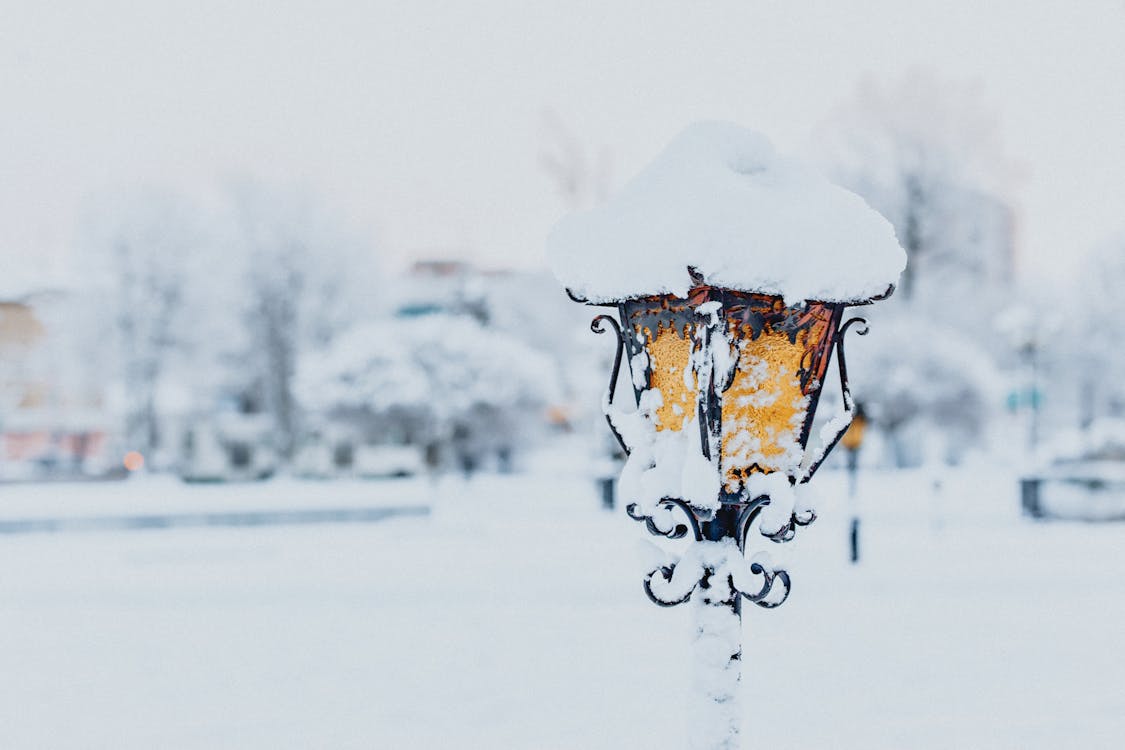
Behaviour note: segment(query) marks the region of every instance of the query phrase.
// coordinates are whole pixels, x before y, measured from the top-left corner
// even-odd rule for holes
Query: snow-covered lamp
[[[797,492],[847,430],[854,410],[847,384],[842,335],[861,318],[844,321],[844,309],[889,296],[906,262],[891,225],[856,196],[795,161],[778,155],[764,137],[734,125],[702,122],[687,129],[661,155],[607,204],[560,221],[548,239],[548,261],[574,301],[614,308],[617,315],[599,315],[591,325],[597,333],[612,327],[618,335],[618,351],[604,407],[609,424],[629,455],[618,488],[631,516],[657,535],[678,539],[691,533],[695,541],[678,559],[661,560],[645,578],[645,592],[659,605],[697,602],[698,634],[714,673],[703,681],[708,704],[722,706],[712,738],[698,741],[699,747],[731,747],[739,726],[734,703],[740,658],[740,602],[744,598],[766,608],[777,606],[789,595],[790,577],[760,553],[744,558],[752,527],[773,541],[785,541],[816,516],[806,497]],[[844,408],[820,430],[820,447],[810,450],[810,433],[835,348]],[[617,397],[621,360],[628,359],[634,399]]]

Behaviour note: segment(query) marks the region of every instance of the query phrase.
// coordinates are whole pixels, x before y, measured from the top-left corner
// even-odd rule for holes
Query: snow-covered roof
[[[606,204],[565,218],[555,226],[547,241],[547,260],[558,279],[575,294],[596,303],[670,292],[684,297],[693,285],[687,267],[698,269],[707,285],[782,295],[790,303],[806,300],[860,302],[881,295],[897,282],[907,260],[890,223],[853,193],[835,185],[809,167],[777,153],[766,137],[730,123],[707,122],[691,125],[653,162]]]

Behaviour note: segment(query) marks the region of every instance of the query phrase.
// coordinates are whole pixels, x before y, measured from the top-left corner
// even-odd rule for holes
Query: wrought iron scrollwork
[[[676,508],[682,511],[687,523],[675,523],[668,529],[661,529],[653,517],[639,512],[636,503],[631,503],[626,507],[626,511],[630,518],[639,522],[644,522],[649,533],[655,536],[661,536],[671,539],[682,539],[691,531],[694,541],[701,541],[703,537],[700,526],[695,514],[687,503],[681,500],[673,498],[665,498],[660,502],[659,507],[669,510]]]
[[[791,579],[786,570],[769,568],[757,561],[751,561],[748,572],[762,580],[761,586],[755,591],[742,590],[732,573],[726,572],[725,579],[731,592],[762,608],[772,609],[786,602],[791,590]],[[670,607],[687,602],[701,585],[713,588],[718,572],[712,567],[702,567],[696,580],[690,582],[686,589],[668,596],[652,585],[657,576],[665,586],[671,586],[678,566],[682,560],[663,563],[652,570],[645,576],[643,586],[645,593],[652,602],[663,607]],[[704,543],[704,535],[696,514],[688,504],[678,499],[666,498],[660,502],[660,507],[670,511],[674,508],[681,510],[687,522],[676,523],[669,527],[662,527],[654,518],[639,511],[636,504],[631,504],[625,509],[630,518],[643,523],[652,535],[673,539],[685,538],[690,533],[696,542]],[[737,542],[738,554],[744,555],[751,528],[769,499],[761,495],[740,509],[732,534]],[[791,532],[783,537],[776,534],[768,537],[774,541],[786,541],[793,537]],[[792,521],[797,525],[811,523],[812,517]],[[775,594],[779,586],[783,593],[778,598]]]
[[[763,588],[754,596],[741,591],[743,596],[758,606],[765,609],[773,609],[785,603],[791,592],[791,579],[787,571],[783,569],[767,570],[757,562],[751,564],[751,569],[754,574],[760,574],[764,576]],[[781,582],[784,592],[779,599],[775,600],[766,599],[772,592],[776,581]]]
[[[565,292],[571,301],[581,304],[590,304],[587,298],[581,297],[576,294],[568,287],[564,287]]]
[[[667,583],[671,583],[675,570],[675,564],[661,566],[646,575],[643,582],[643,588],[650,601],[661,607],[671,607],[688,602],[695,590],[695,584],[682,597],[671,599],[666,599],[658,595],[652,588],[652,579],[658,575]]]
[[[760,563],[754,562],[750,565],[752,574],[765,576],[762,588],[756,595],[742,594],[748,599],[763,608],[774,608],[785,602],[791,592],[791,580],[789,574],[784,569],[767,570]],[[762,495],[753,499],[740,511],[737,522],[737,537],[739,548],[745,555],[747,543],[754,523],[770,500],[768,496]],[[815,521],[815,512],[802,516],[792,514],[788,523],[774,534],[761,534],[775,543],[788,542],[794,538],[796,526],[805,526]],[[771,593],[775,581],[780,581],[784,589],[784,593],[780,600],[770,601],[765,598]]]
[[[791,578],[786,570],[772,568],[757,559],[746,560],[748,541],[759,536],[780,543],[794,539],[797,528],[811,524],[816,518],[814,511],[793,512],[781,528],[765,534],[758,523],[763,510],[771,501],[766,494],[748,500],[742,499],[715,512],[697,510],[681,499],[663,498],[654,510],[644,513],[634,503],[625,507],[629,517],[645,525],[650,534],[672,540],[690,538],[694,545],[712,545],[731,538],[737,543],[737,560],[716,547],[691,546],[681,559],[659,564],[644,577],[643,587],[648,598],[661,607],[671,607],[689,601],[698,589],[711,589],[725,581],[730,592],[727,604],[745,599],[762,608],[772,609],[786,602],[791,590]],[[789,478],[792,485],[807,483],[849,427],[854,413],[854,405],[849,386],[844,339],[853,326],[859,335],[867,334],[867,321],[856,316],[839,325],[835,343],[844,410],[836,419],[839,425],[824,446],[807,463],[808,468],[802,474]],[[609,313],[593,318],[590,330],[600,334],[612,329],[617,341],[607,394],[608,405],[614,405],[622,363],[630,345],[618,320]],[[703,453],[707,458],[712,455],[708,425],[717,424],[721,399],[700,401],[700,433]],[[708,394],[723,391],[729,384],[729,373],[720,373],[718,378],[707,370]],[[627,455],[630,451],[607,412],[606,423]],[[700,343],[704,350],[704,359],[710,361],[709,348],[714,344],[707,327]],[[730,365],[733,369],[737,363],[737,350]],[[625,321],[625,310],[623,306],[619,311]],[[571,294],[575,301],[586,301]]]
[[[836,345],[837,359],[842,398],[844,407],[842,424],[835,432],[829,441],[821,447],[815,459],[811,461],[807,469],[798,482],[803,485],[809,481],[849,428],[854,414],[854,401],[851,395],[848,377],[844,345],[846,334],[851,327],[858,324],[856,331],[858,335],[866,335],[869,329],[866,318],[855,317],[848,320],[841,325],[837,334]]]
[[[613,405],[625,347],[625,341],[621,327],[616,319],[612,315],[603,314],[595,317],[592,321],[590,326],[592,331],[597,334],[605,333],[604,323],[608,323],[613,330],[617,341],[613,365],[610,377],[607,394],[608,404]],[[617,441],[626,455],[630,454],[630,449],[614,424],[610,414],[605,414],[606,422]]]
[[[643,514],[638,509],[637,503],[629,504],[626,508],[626,512],[633,520],[644,523],[650,534],[671,539],[682,539],[690,533],[694,541],[699,542],[703,537],[699,522],[695,514],[686,502],[673,498],[664,498],[657,507],[671,512],[673,508],[681,510],[684,520],[673,524],[668,528],[662,528],[653,516]],[[678,563],[661,564],[644,577],[643,587],[646,594],[651,601],[659,606],[670,607],[687,602],[690,598],[698,582],[694,582],[683,595],[672,598],[661,597],[653,588],[652,581],[658,575],[665,584],[671,584]]]

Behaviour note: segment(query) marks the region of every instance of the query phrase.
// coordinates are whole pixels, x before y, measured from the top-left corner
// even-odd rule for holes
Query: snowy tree
[[[988,353],[971,339],[924,316],[881,317],[866,337],[851,342],[863,353],[849,360],[852,390],[855,398],[869,408],[870,415],[888,439],[889,462],[898,466],[914,465],[934,457],[956,462],[975,446],[979,446],[987,424],[999,400],[1000,377]],[[927,456],[926,452],[936,448],[942,452],[940,456]]]
[[[199,216],[194,207],[176,195],[154,192],[133,193],[102,209],[91,237],[107,292],[104,301],[116,331],[121,377],[124,390],[125,434],[128,446],[147,454],[161,445],[156,393],[181,341],[185,319],[184,300],[193,262],[203,243]]]
[[[919,306],[952,309],[951,303],[975,301],[978,311],[980,301],[1010,283],[1013,271],[1014,222],[1011,210],[996,192],[1014,173],[997,139],[995,121],[977,88],[942,81],[917,69],[889,87],[869,79],[863,82],[852,99],[839,106],[827,123],[820,144],[838,181],[858,193],[892,222],[909,259],[896,296]]]
[[[555,365],[548,356],[503,333],[487,328],[468,316],[433,314],[363,323],[335,339],[321,354],[307,358],[301,366],[298,391],[306,409],[354,424],[371,443],[393,439],[446,452],[476,453],[512,451],[530,412],[541,409],[558,397]]]
[[[835,111],[824,130],[821,147],[835,177],[890,220],[909,259],[894,298],[873,312],[873,335],[856,346],[869,350],[877,340],[886,342],[874,359],[880,363],[879,374],[865,381],[862,394],[890,441],[896,462],[912,463],[919,458],[920,444],[934,442],[925,432],[932,431],[951,446],[970,444],[981,436],[998,397],[997,363],[1016,362],[1015,355],[992,322],[1012,301],[1015,268],[1014,213],[998,192],[1015,174],[996,138],[996,124],[977,87],[941,81],[923,71],[913,71],[891,86],[865,80],[854,96]],[[952,362],[938,358],[935,352],[962,357]],[[985,380],[983,372],[992,372],[993,381]],[[882,327],[893,333],[881,336]]]
[[[609,151],[604,147],[592,152],[553,109],[545,109],[541,115],[543,138],[543,144],[539,153],[539,165],[552,184],[569,211],[574,211],[604,202],[608,192],[611,176],[611,160]]]
[[[372,254],[364,243],[340,229],[304,194],[243,185],[234,193],[235,244],[241,250],[244,267],[242,295],[248,350],[245,359],[251,377],[247,388],[248,410],[268,412],[275,423],[282,455],[292,456],[300,429],[298,407],[292,388],[301,352],[322,346],[341,330],[370,308],[374,283]]]
[[[1058,327],[1066,326],[1067,336],[1051,336],[1047,354],[1056,371],[1055,383],[1076,385],[1080,419],[1083,426],[1087,426],[1100,417],[1125,417],[1125,330],[1120,324],[1120,312],[1117,306],[1118,296],[1125,285],[1125,232],[1103,242],[1093,249],[1081,267],[1077,290],[1067,306],[1077,313],[1059,322]]]

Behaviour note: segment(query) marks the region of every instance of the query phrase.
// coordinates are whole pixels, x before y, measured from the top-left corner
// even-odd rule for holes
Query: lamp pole
[[[644,590],[653,603],[667,608],[691,601],[694,625],[694,722],[691,740],[693,750],[736,750],[740,731],[741,621],[743,599],[768,610],[786,601],[792,585],[788,572],[772,565],[762,550],[747,558],[747,548],[760,538],[785,543],[817,516],[796,503],[795,487],[807,483],[850,426],[857,410],[849,391],[844,345],[845,333],[855,325],[862,336],[867,330],[862,317],[842,321],[845,303],[809,303],[786,307],[779,297],[709,287],[697,278],[698,285],[684,300],[668,295],[624,301],[615,305],[618,315],[599,314],[590,325],[597,334],[612,329],[618,340],[605,406],[607,423],[629,457],[622,477],[623,494],[628,502],[630,489],[625,480],[632,467],[658,473],[660,461],[642,439],[631,444],[624,436],[638,429],[619,409],[617,387],[621,363],[629,362],[638,417],[667,440],[677,440],[679,456],[696,451],[721,477],[714,497],[682,498],[662,493],[654,503],[629,502],[625,511],[655,536],[692,541],[679,557],[655,567],[644,578]],[[820,449],[806,450],[819,393],[835,350],[844,408],[822,435]],[[732,444],[752,433],[766,439],[797,446],[803,453],[774,469],[764,454],[749,459],[734,451]],[[661,412],[670,401],[694,407]],[[780,404],[781,416],[754,405]],[[775,423],[787,426],[789,435],[775,433]]]
[[[851,513],[851,518],[849,538],[850,554],[850,562],[855,565],[859,560],[859,538],[860,522],[858,500],[858,456],[865,434],[867,423],[867,417],[862,404],[857,403],[852,421],[844,435],[841,442],[847,453],[848,485],[849,505]]]
[[[889,297],[907,261],[889,223],[858,198],[791,159],[780,157],[764,137],[728,123],[699,123],[688,128],[612,201],[559,221],[547,241],[551,267],[573,301],[610,308],[590,324],[596,333],[615,332],[618,344],[604,409],[609,426],[627,455],[617,489],[627,514],[654,535],[688,543],[649,570],[642,585],[651,601],[666,608],[690,602],[694,622],[695,696],[691,743],[696,750],[735,750],[740,729],[741,615],[745,601],[766,609],[781,605],[790,594],[790,576],[759,547],[788,540],[817,516],[798,488],[809,481],[847,429],[856,410],[848,388],[843,342],[849,328],[866,333],[862,318],[843,319],[846,308]],[[819,431],[819,445],[810,445],[810,432],[833,354],[839,369],[843,409]],[[616,393],[621,363],[628,362],[632,399]]]
[[[859,530],[860,522],[858,508],[857,485],[858,461],[858,450],[849,450],[848,454],[849,476],[849,495],[852,514],[850,528],[850,562],[855,565],[859,560]]]
[[[692,712],[702,719],[692,737],[691,747],[695,750],[738,750],[740,730],[740,706],[742,599],[729,575],[725,576],[714,566],[705,566],[702,572],[692,605],[694,636],[693,683],[696,702]],[[705,542],[716,546],[721,551],[725,541],[737,538],[737,515],[733,507],[727,506],[715,514],[714,520],[705,522],[700,526]]]

